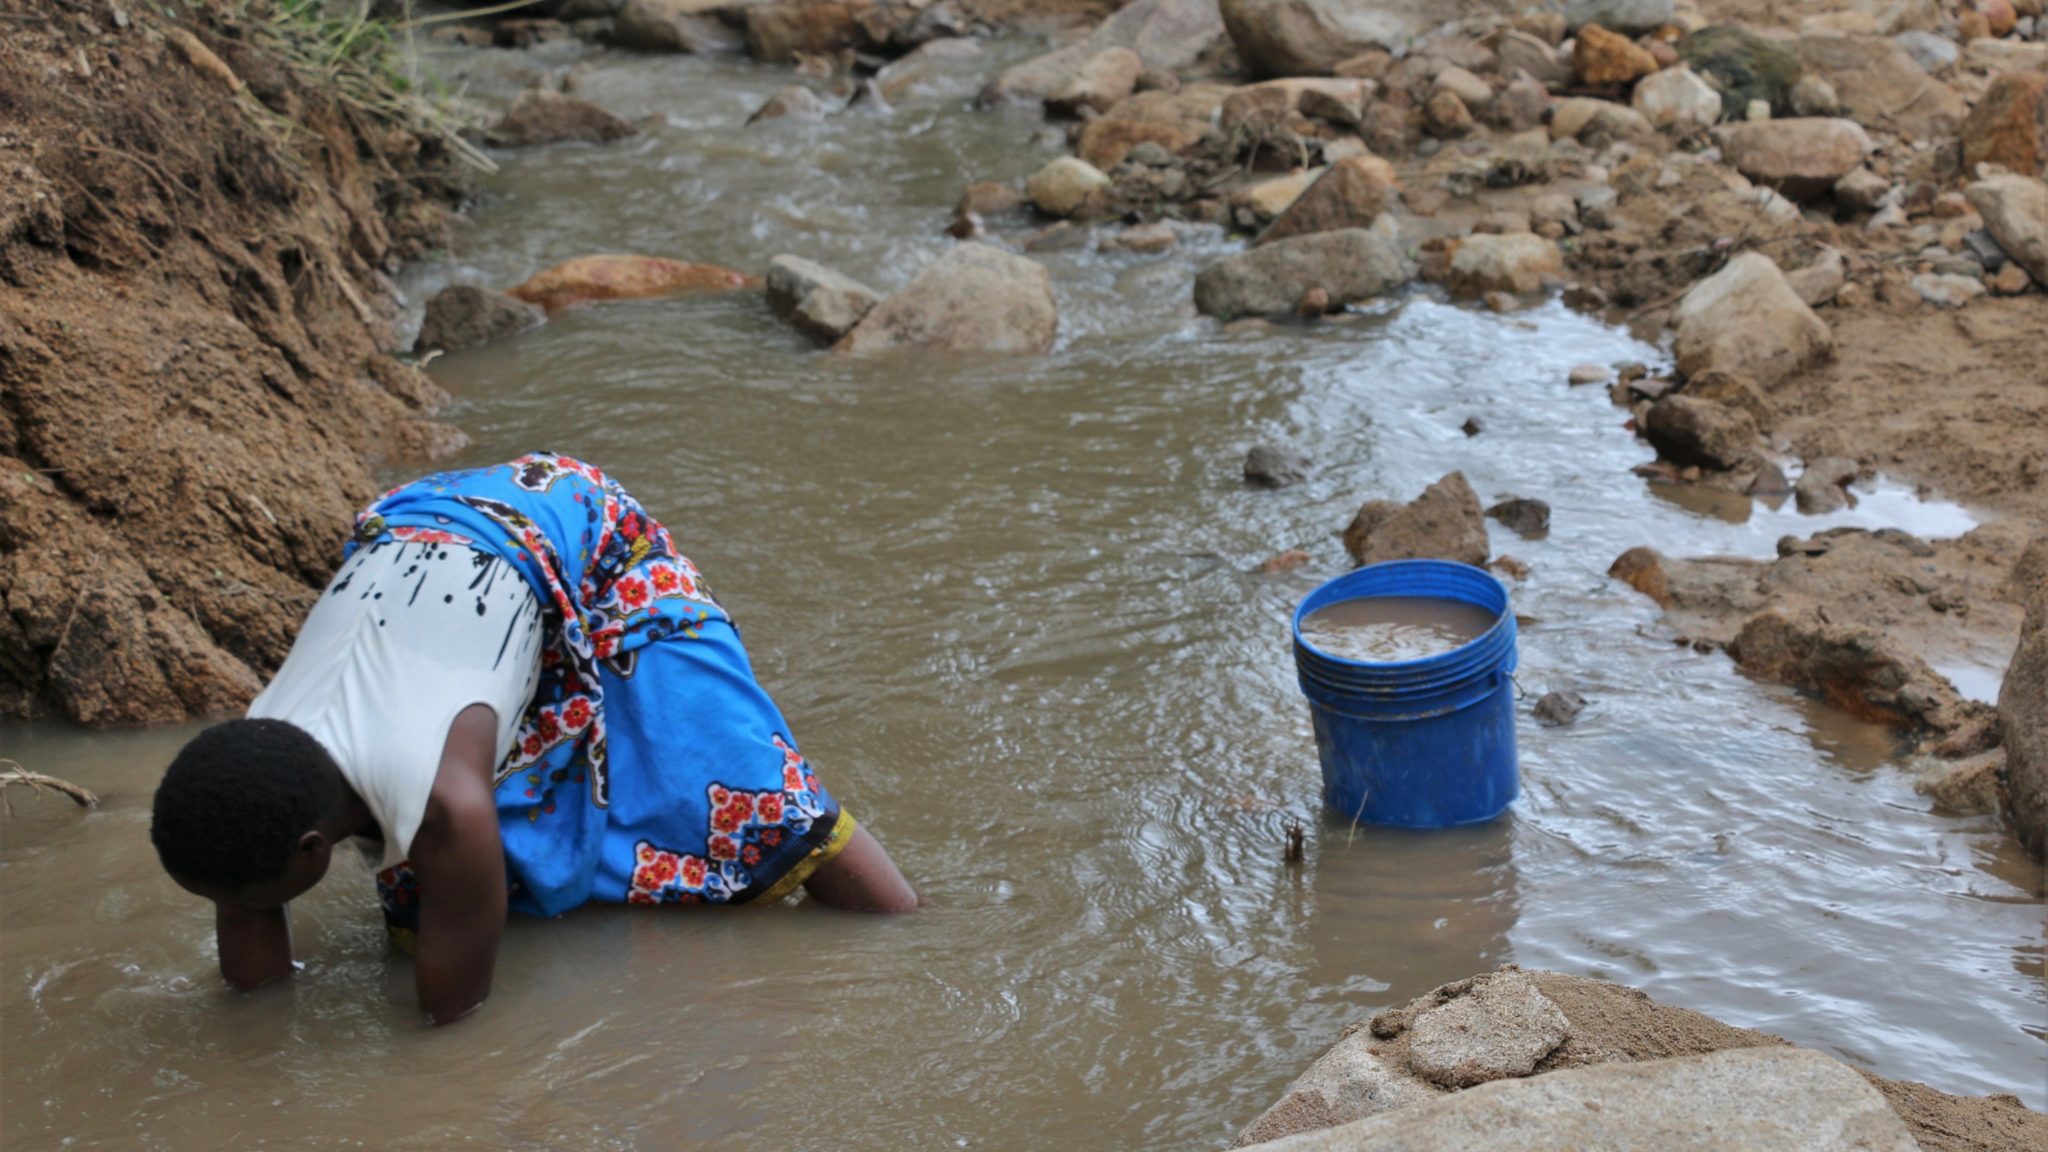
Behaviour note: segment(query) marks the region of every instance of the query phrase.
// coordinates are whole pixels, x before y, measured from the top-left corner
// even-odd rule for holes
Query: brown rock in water
[[[1999,719],[2006,759],[2004,774],[2013,822],[2023,843],[2038,860],[2048,853],[2048,578],[2040,578],[2026,599],[2026,615],[2020,631],[2020,639],[2001,686],[1998,702]],[[2037,539],[2028,551],[2048,558],[2048,539]]]
[[[2007,807],[2003,781],[2005,754],[2001,751],[1993,751],[1945,766],[1937,775],[1915,782],[1915,791],[1930,798],[1938,809],[1956,815],[1997,815]]]
[[[1185,153],[1203,140],[1230,89],[1218,85],[1190,84],[1172,91],[1140,92],[1117,104],[1108,112],[1085,125],[1077,149],[1079,157],[1105,172],[1122,162],[1133,148],[1149,141],[1174,154]]]
[[[879,294],[858,281],[811,261],[784,254],[772,259],[766,281],[768,305],[776,314],[819,343],[831,345],[853,328],[880,300]]]
[[[1658,63],[1650,53],[1627,37],[1593,24],[1578,29],[1572,60],[1573,71],[1581,83],[1594,87],[1625,85],[1658,71]]]
[[[770,63],[789,62],[801,54],[830,54],[843,48],[864,46],[868,39],[861,19],[877,6],[873,0],[772,0],[744,8],[748,50],[757,58]]]
[[[1813,199],[1824,195],[1841,179],[1857,169],[1874,148],[1864,128],[1848,119],[1811,117],[1744,122],[1721,131],[1724,159],[1746,177],[1770,185],[1791,199]]]
[[[1586,706],[1586,699],[1575,691],[1552,691],[1539,698],[1532,710],[1533,717],[1544,727],[1556,727],[1567,726],[1573,723]]]
[[[826,105],[808,88],[801,85],[790,85],[779,90],[747,119],[747,124],[784,119],[802,122],[820,122],[826,117]]]
[[[534,305],[505,294],[475,286],[458,284],[445,287],[428,301],[414,348],[416,354],[436,349],[451,351],[502,339],[541,326],[545,321],[545,313]]]
[[[1717,402],[1749,412],[1759,432],[1769,429],[1777,419],[1776,408],[1749,377],[1737,372],[1711,368],[1688,381],[1684,391],[1685,396]]]
[[[1461,472],[1451,472],[1423,492],[1415,501],[1405,505],[1378,499],[1364,504],[1344,532],[1344,546],[1355,562],[1362,565],[1397,559],[1438,558],[1484,567],[1491,552],[1478,499]]]
[[[1738,665],[1751,674],[1813,692],[1835,706],[1863,718],[1903,728],[1946,730],[1955,726],[1954,717],[1970,708],[1946,679],[1888,635],[1868,627],[1831,623],[1816,608],[1769,608],[1749,619],[1727,649]]]
[[[1681,394],[1666,397],[1652,404],[1644,420],[1642,432],[1662,458],[1679,465],[1729,470],[1755,457],[1758,447],[1758,431],[1754,420],[1746,411],[1717,402]]]
[[[618,47],[653,52],[704,53],[741,50],[746,44],[742,29],[727,19],[738,20],[740,5],[731,0],[626,0],[614,17],[609,42]]]
[[[1298,570],[1313,562],[1313,557],[1308,552],[1297,549],[1290,549],[1274,555],[1260,564],[1256,572],[1267,575],[1282,574]]]
[[[1377,233],[1365,229],[1349,228],[1297,236],[1226,257],[1203,269],[1195,278],[1194,299],[1198,312],[1227,319],[1248,316],[1276,316],[1293,312],[1310,289],[1319,288],[1326,292],[1332,308],[1376,297],[1407,282],[1414,272],[1399,248]]]
[[[1495,519],[1519,535],[1530,537],[1546,533],[1549,527],[1551,510],[1546,501],[1530,498],[1515,497],[1501,501],[1486,509],[1485,514],[1488,518]]]
[[[1352,227],[1365,228],[1391,207],[1399,193],[1399,184],[1391,165],[1375,155],[1350,156],[1332,165],[1290,204],[1254,242],[1261,245],[1295,236]]]
[[[1668,574],[1665,569],[1662,555],[1648,546],[1639,546],[1624,553],[1609,567],[1608,575],[1622,581],[1667,609],[1674,603]]]
[[[1034,206],[1047,215],[1060,218],[1098,215],[1109,209],[1114,183],[1104,172],[1082,160],[1068,155],[1051,160],[1027,180],[1026,194]]]
[[[551,313],[576,304],[590,301],[645,298],[678,294],[722,292],[760,286],[760,280],[716,265],[690,263],[663,258],[632,255],[598,255],[572,259],[538,274],[509,290],[511,296],[539,306]]]
[[[628,137],[638,132],[634,126],[594,103],[579,98],[545,90],[529,90],[521,95],[487,135],[491,143],[503,146],[526,146],[574,141],[596,143]]]
[[[962,243],[923,270],[909,285],[881,302],[833,348],[835,352],[868,353],[911,347],[946,352],[1033,354],[1050,351],[1057,337],[1058,315],[1048,272],[1036,262],[980,243]]]
[[[1247,483],[1258,487],[1281,488],[1304,482],[1308,477],[1310,462],[1305,455],[1293,449],[1281,445],[1259,444],[1249,450],[1243,464],[1243,474]]]
[[[972,215],[988,218],[1022,211],[1029,203],[1028,197],[1008,185],[990,181],[978,181],[968,185],[954,209],[956,218]]]

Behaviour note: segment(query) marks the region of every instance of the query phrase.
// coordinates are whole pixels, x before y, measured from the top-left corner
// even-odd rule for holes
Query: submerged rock
[[[1259,1145],[1293,1135],[1331,1128],[1381,1113],[1433,1100],[1443,1091],[1409,1073],[1404,1067],[1381,1058],[1374,1050],[1374,1036],[1365,1029],[1349,1032],[1288,1087],[1283,1096],[1242,1130],[1232,1147]]]
[[[1688,378],[1717,367],[1745,375],[1767,390],[1788,376],[1830,356],[1834,347],[1830,330],[1795,293],[1773,261],[1758,252],[1739,254],[1718,272],[1691,287],[1671,318],[1677,333],[1675,349],[1679,371]]]
[[[1397,247],[1376,232],[1356,227],[1289,238],[1230,256],[1202,270],[1195,280],[1194,299],[1201,314],[1226,318],[1292,313],[1309,289],[1322,288],[1333,308],[1372,298],[1408,282],[1413,270]]]
[[[1281,445],[1259,444],[1249,450],[1243,464],[1243,472],[1246,482],[1258,487],[1281,488],[1300,483],[1307,479],[1310,463],[1305,454]]]
[[[1586,700],[1579,693],[1567,690],[1550,692],[1539,698],[1532,711],[1538,722],[1547,727],[1567,726],[1573,723],[1586,706]]]
[[[1491,551],[1478,498],[1461,472],[1451,472],[1423,492],[1415,501],[1405,505],[1383,500],[1370,501],[1363,505],[1344,532],[1344,547],[1358,565],[1398,559],[1438,558],[1484,567]]]
[[[1548,532],[1551,510],[1546,501],[1530,498],[1514,497],[1499,502],[1485,510],[1485,515],[1500,522],[1520,535],[1530,537]]]
[[[503,146],[526,146],[573,141],[599,143],[631,136],[638,132],[634,126],[592,102],[555,92],[536,89],[522,94],[487,135],[491,143]]]
[[[508,295],[476,286],[456,284],[444,288],[428,301],[413,352],[422,353],[435,349],[451,351],[505,338],[542,326],[546,315],[539,307]]]
[[[820,122],[826,117],[826,105],[809,88],[799,85],[790,85],[779,90],[748,118],[747,124],[780,119],[789,119],[801,122]]]
[[[585,301],[643,298],[688,293],[722,292],[760,286],[757,279],[721,266],[634,255],[597,255],[573,259],[537,274],[509,291],[511,295],[552,312]]]
[[[950,352],[1011,353],[1042,353],[1051,349],[1057,336],[1058,314],[1049,274],[1036,262],[980,243],[962,243],[922,271],[911,283],[873,308],[833,349],[840,352],[864,353],[911,347]]]
[[[766,280],[768,305],[776,314],[819,343],[830,345],[844,336],[881,300],[879,294],[861,283],[814,262],[787,254],[772,259]]]

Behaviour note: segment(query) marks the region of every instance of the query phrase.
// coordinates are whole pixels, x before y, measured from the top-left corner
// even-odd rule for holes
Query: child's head
[[[295,725],[279,720],[234,720],[209,728],[187,744],[170,765],[155,796],[151,837],[164,867],[183,888],[217,902],[272,909],[312,887],[325,873],[332,844],[317,825],[341,800],[345,786],[337,764],[315,738]]]

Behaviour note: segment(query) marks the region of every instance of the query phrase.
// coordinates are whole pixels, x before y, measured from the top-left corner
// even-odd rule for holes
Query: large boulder
[[[2006,757],[2005,774],[2012,818],[2021,841],[2037,859],[2048,853],[2048,573],[2036,573],[2017,647],[2000,688],[1998,707]],[[2029,551],[2048,558],[2048,539],[2038,540]]]
[[[511,289],[509,294],[551,312],[585,301],[644,298],[680,294],[723,292],[758,286],[759,280],[725,267],[634,255],[598,255],[573,259],[539,273]]]
[[[1724,268],[1693,286],[1679,304],[1671,320],[1677,331],[1675,350],[1679,372],[1689,378],[1717,368],[1749,377],[1767,390],[1786,377],[1832,355],[1832,335],[1827,325],[1799,298],[1775,263],[1759,252],[1737,255]]]
[[[1476,233],[1458,241],[1449,261],[1447,285],[1455,296],[1473,299],[1494,291],[1521,294],[1537,292],[1563,276],[1563,254],[1554,241],[1528,232],[1502,234]]]
[[[1679,57],[1697,72],[1713,81],[1723,94],[1724,119],[1743,119],[1750,102],[1759,99],[1769,104],[1774,115],[1790,111],[1790,92],[1804,70],[1797,54],[1748,30],[1725,25],[1702,28],[1679,41]]]
[[[1052,349],[1057,334],[1058,316],[1050,276],[1039,263],[980,243],[962,243],[922,271],[910,284],[874,307],[836,346],[834,351],[862,353],[909,347],[951,352],[1042,353]]]
[[[766,278],[767,300],[774,313],[820,344],[831,345],[851,330],[880,301],[880,295],[858,281],[816,263],[788,254],[773,258]]]
[[[1828,193],[1837,181],[1859,168],[1874,147],[1867,133],[1853,119],[1812,117],[1746,122],[1723,128],[1720,133],[1724,158],[1744,176],[1775,188],[1792,199],[1811,199]]]
[[[1961,127],[1965,171],[1973,171],[1981,163],[1997,164],[2016,174],[2048,176],[2048,74],[2007,73],[1994,78]]]
[[[546,315],[539,307],[506,294],[475,286],[458,284],[447,286],[428,300],[414,350],[417,354],[436,349],[451,351],[502,339],[541,326]]]
[[[575,141],[597,143],[628,137],[638,132],[634,126],[600,106],[583,99],[543,89],[525,91],[488,133],[489,142],[502,146],[525,146]]]
[[[741,50],[745,47],[744,22],[745,0],[626,0],[615,14],[609,40],[615,46],[643,51],[698,53]]]
[[[1337,64],[1373,49],[1392,51],[1405,50],[1409,42],[1435,25],[1460,17],[1463,5],[1436,4],[1428,0],[1377,0],[1372,4],[1352,0],[1220,0],[1222,20],[1245,67],[1257,76],[1330,75]]]
[[[1365,228],[1392,206],[1399,193],[1399,184],[1392,165],[1378,157],[1367,154],[1347,157],[1333,164],[1283,210],[1255,242],[1262,245],[1298,236],[1347,228]]]
[[[1173,90],[1140,92],[1112,107],[1111,111],[1086,123],[1076,148],[1080,157],[1101,170],[1113,169],[1139,144],[1153,143],[1174,154],[1185,153],[1203,140],[1231,89],[1220,85],[1194,84]]]
[[[1086,38],[1002,71],[982,92],[984,102],[1045,100],[1059,90],[1084,64],[1108,48],[1124,48],[1136,53],[1146,69],[1166,73],[1176,72],[1193,64],[1224,34],[1216,0],[1135,0],[1104,21]]]
[[[1889,38],[1872,36],[1806,35],[1796,43],[1805,79],[1827,79],[1840,101],[1839,113],[1873,130],[1901,134],[1911,139],[1940,140],[1954,133],[1969,109],[1950,86],[1934,81],[1903,45]]]
[[[1681,394],[1663,397],[1650,407],[1643,420],[1642,432],[1662,458],[1678,465],[1729,470],[1757,456],[1758,428],[1752,415],[1743,409],[1713,400]]]
[[[1200,313],[1225,318],[1282,314],[1294,312],[1311,289],[1320,289],[1332,308],[1375,297],[1407,282],[1414,273],[1398,246],[1376,232],[1357,227],[1297,236],[1229,256],[1203,269],[1195,280],[1194,299]]]
[[[2048,286],[2048,185],[2039,180],[2017,175],[1999,175],[1972,185],[1966,189],[1966,199],[1982,218],[1988,231],[2006,253],[2028,271],[2036,282]]]
[[[1405,505],[1377,499],[1363,505],[1343,533],[1344,546],[1357,565],[1400,559],[1436,558],[1484,567],[1491,553],[1479,499],[1461,472],[1451,472],[1425,490],[1415,501]]]
[[[1884,1096],[1859,1073],[1819,1052],[1793,1048],[1750,1048],[1632,1064],[1609,1064],[1487,1084],[1329,1129],[1297,1135],[1258,1146],[1271,1152],[1468,1152],[1475,1149],[1514,1149],[1518,1152],[1636,1152],[1641,1149],[1711,1147],[1772,1152],[1915,1152],[1918,1146]]]

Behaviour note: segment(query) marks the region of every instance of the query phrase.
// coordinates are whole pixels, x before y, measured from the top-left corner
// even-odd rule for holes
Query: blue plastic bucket
[[[1517,661],[1515,620],[1505,588],[1484,569],[1445,560],[1404,560],[1371,565],[1324,584],[1301,602],[1292,619],[1292,639],[1300,687],[1309,700],[1322,771],[1325,802],[1345,819],[1381,825],[1434,829],[1493,820],[1512,803],[1519,793],[1512,673]],[[1333,603],[1379,596],[1424,597],[1464,602],[1496,614],[1491,629],[1452,651],[1415,660],[1379,663],[1344,659],[1316,649],[1301,636],[1302,620]]]

